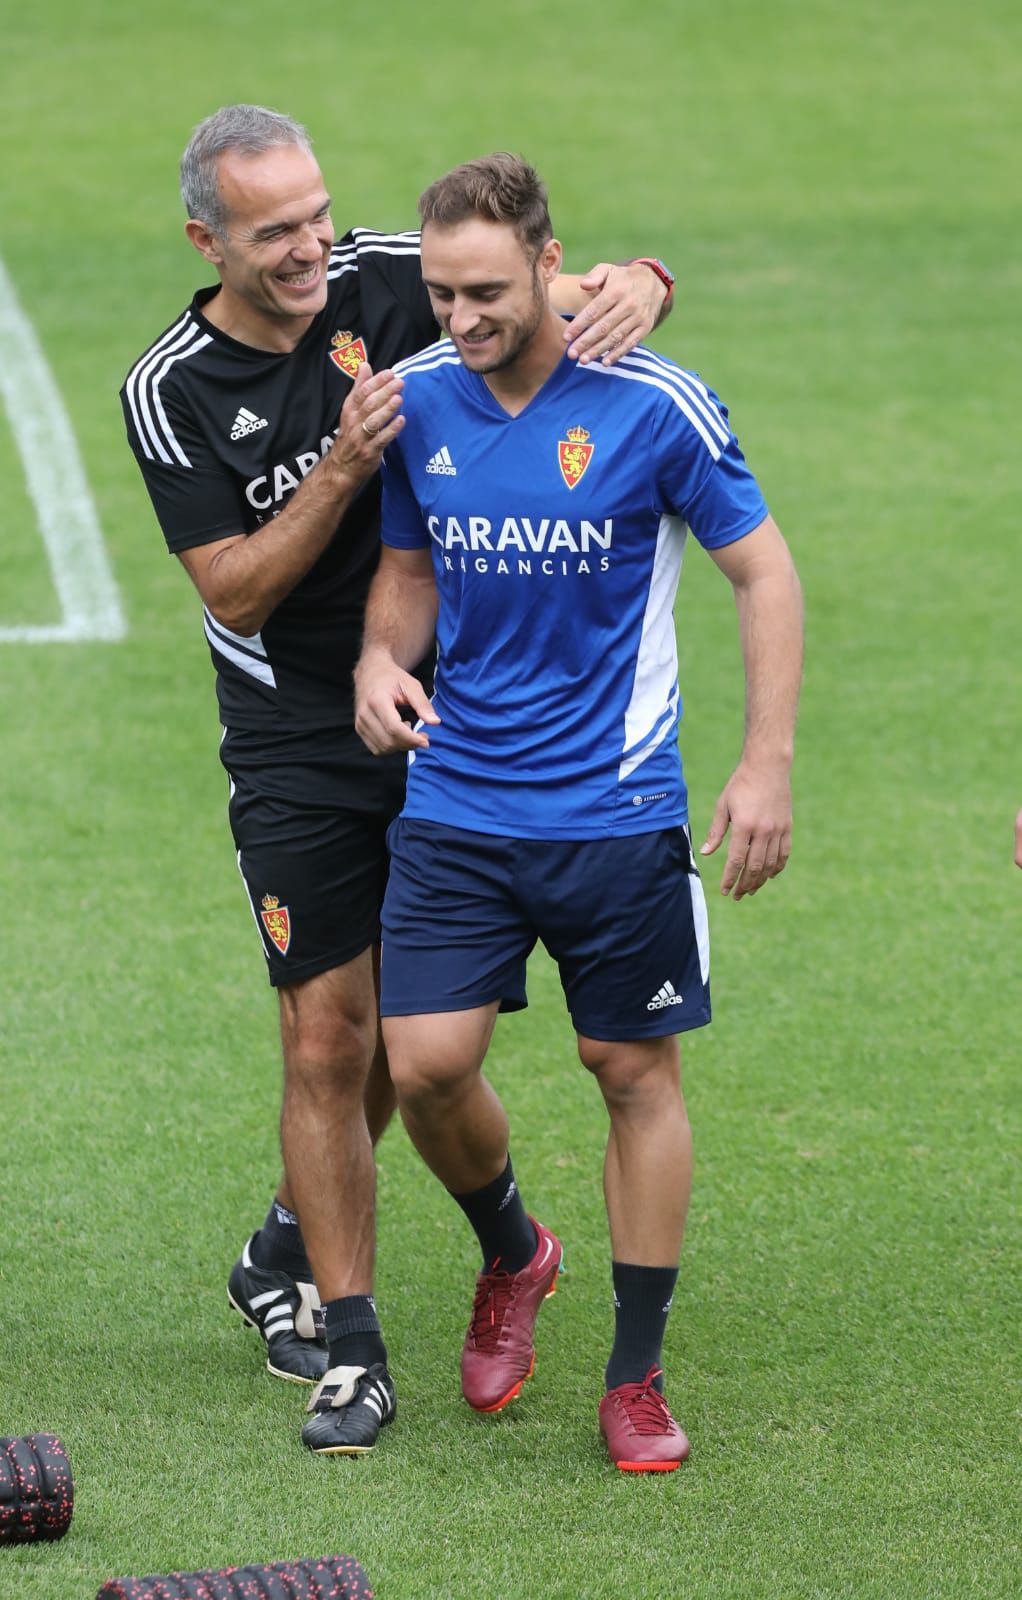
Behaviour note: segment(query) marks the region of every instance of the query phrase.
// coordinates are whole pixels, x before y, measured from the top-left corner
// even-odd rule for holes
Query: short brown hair
[[[510,224],[531,259],[535,260],[552,236],[546,189],[535,170],[521,158],[507,152],[497,153],[462,164],[430,185],[419,198],[419,211],[421,222],[450,227],[474,217]]]

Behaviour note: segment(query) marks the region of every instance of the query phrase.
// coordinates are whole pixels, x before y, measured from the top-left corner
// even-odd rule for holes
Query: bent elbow
[[[223,631],[232,635],[242,644],[257,642],[260,630],[266,620],[266,615],[253,609],[238,606],[220,605],[213,606],[207,602],[205,608],[212,621]]]

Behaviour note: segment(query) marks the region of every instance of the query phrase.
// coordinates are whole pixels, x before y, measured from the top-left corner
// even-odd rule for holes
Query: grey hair
[[[202,222],[219,237],[226,237],[229,216],[218,183],[218,163],[221,155],[233,149],[247,155],[256,155],[278,146],[294,145],[312,153],[312,145],[305,128],[290,117],[257,105],[235,104],[217,110],[196,127],[182,157],[180,171],[181,195],[188,217]]]

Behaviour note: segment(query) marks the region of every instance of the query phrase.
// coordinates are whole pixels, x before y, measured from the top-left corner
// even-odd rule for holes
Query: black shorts
[[[219,753],[230,780],[229,816],[239,867],[268,964],[270,984],[281,987],[345,964],[380,940],[380,912],[387,875],[386,831],[403,804],[406,769],[405,756],[373,757],[353,731],[326,730],[289,736],[225,729]]]

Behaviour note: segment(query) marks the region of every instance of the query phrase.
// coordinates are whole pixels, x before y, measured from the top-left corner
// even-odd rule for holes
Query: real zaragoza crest
[[[281,907],[278,897],[268,894],[262,898],[263,911],[259,914],[269,937],[281,955],[286,955],[290,943],[291,931],[288,907]]]
[[[562,476],[569,490],[574,488],[582,478],[591,460],[595,446],[589,442],[590,435],[585,428],[577,426],[567,429],[567,438],[558,442],[558,460]]]
[[[364,341],[361,337],[355,338],[350,330],[336,332],[331,341],[332,348],[328,352],[330,359],[349,377],[354,378],[361,364],[367,360],[367,353]]]

